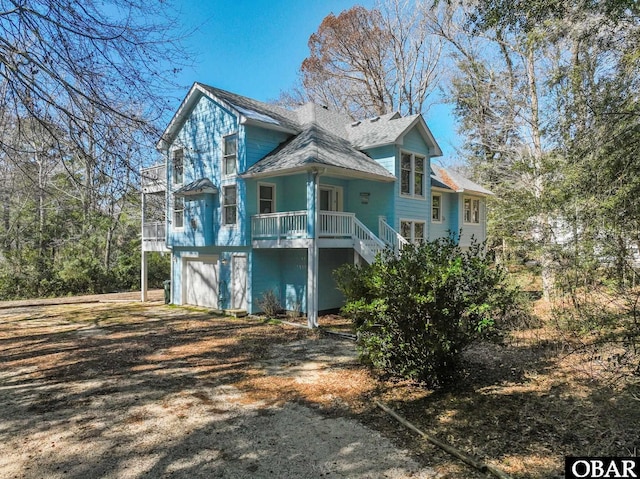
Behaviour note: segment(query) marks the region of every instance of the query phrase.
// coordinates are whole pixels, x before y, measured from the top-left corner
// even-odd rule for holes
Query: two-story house
[[[340,307],[343,299],[333,280],[332,272],[343,263],[370,262],[386,247],[399,251],[406,242],[417,242],[463,231],[458,240],[463,247],[473,236],[482,242],[486,235],[486,198],[491,192],[453,172],[431,165],[431,159],[442,153],[421,114],[403,117],[398,112],[355,122],[348,117],[312,103],[291,111],[195,82],[157,145],[166,163],[143,171],[143,195],[166,194],[166,223],[143,224],[143,299],[146,293],[145,251],[171,251],[171,302],[257,313],[261,296],[273,290],[284,308],[306,314],[310,326],[317,326],[318,312]]]

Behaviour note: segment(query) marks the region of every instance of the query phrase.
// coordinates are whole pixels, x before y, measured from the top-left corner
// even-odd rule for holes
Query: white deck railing
[[[165,222],[151,222],[149,223],[144,223],[143,228],[143,233],[142,237],[143,241],[165,241]]]
[[[143,168],[141,171],[141,183],[143,187],[147,187],[154,186],[164,185],[166,181],[166,167],[164,164],[160,164],[147,168]]]
[[[408,242],[404,237],[390,226],[382,216],[379,220],[379,236],[383,242],[387,245],[397,254],[401,251]]]
[[[378,254],[387,248],[386,244],[357,219],[354,213],[321,211],[318,217],[318,238],[352,239],[354,249],[368,262],[372,262]],[[296,211],[292,212],[276,213],[256,215],[252,217],[252,240],[282,240],[308,238],[307,225],[307,211]]]
[[[355,217],[355,213],[321,211],[319,214],[319,237],[353,237],[353,224]]]
[[[252,235],[253,239],[294,239],[307,237],[307,211],[295,211],[293,212],[275,213],[256,215],[252,217]]]

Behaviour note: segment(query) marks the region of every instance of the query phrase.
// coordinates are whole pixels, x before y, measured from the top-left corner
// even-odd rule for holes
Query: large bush
[[[493,332],[498,321],[515,312],[518,292],[507,284],[505,272],[487,258],[481,245],[475,244],[467,251],[463,251],[452,239],[446,238],[406,247],[399,256],[387,251],[371,265],[359,266],[347,265],[337,270],[335,274],[338,286],[347,298],[342,312],[354,321],[358,333],[360,353],[375,366],[393,375],[423,381],[432,386],[446,385],[457,375],[460,352],[472,342]]]

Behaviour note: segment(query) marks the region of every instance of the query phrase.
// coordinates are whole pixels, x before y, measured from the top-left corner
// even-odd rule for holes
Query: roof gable
[[[421,114],[419,114],[403,117],[397,112],[365,120],[354,122],[347,128],[347,132],[348,138],[355,147],[361,150],[391,144],[401,143],[404,136],[412,129],[416,128],[429,148],[432,153],[430,156],[441,156],[442,152]]]
[[[250,99],[224,90],[218,89],[196,82],[187,93],[176,113],[165,130],[156,146],[159,149],[166,149],[175,138],[178,132],[201,98],[206,96],[239,118],[240,123],[255,124],[266,128],[289,132],[293,134],[301,131],[295,113],[280,107]]]

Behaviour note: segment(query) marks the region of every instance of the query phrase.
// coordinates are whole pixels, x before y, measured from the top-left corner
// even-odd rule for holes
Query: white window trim
[[[342,186],[333,185],[325,184],[320,184],[318,191],[318,209],[320,212],[320,190],[326,190],[331,192],[333,201],[335,204],[336,210],[327,210],[329,211],[344,212],[344,190]]]
[[[221,197],[222,201],[222,213],[221,211],[222,217],[222,225],[227,228],[238,228],[238,184],[229,184],[222,186],[222,193]],[[235,206],[236,210],[235,223],[226,223],[226,207],[230,205],[225,205],[226,193],[226,189],[234,186],[236,193],[236,201]]]
[[[418,219],[400,218],[399,229],[401,235],[402,232],[402,224],[403,222],[411,224],[411,238],[407,240],[415,244],[416,240],[415,235],[415,224],[423,224],[423,234],[422,241],[427,241],[428,237],[427,226],[426,221]]]
[[[186,201],[182,198],[182,226],[175,226],[176,208],[176,201],[177,197],[173,195],[172,213],[171,217],[172,223],[172,229],[179,232],[184,230],[186,221]]]
[[[463,225],[478,225],[482,224],[482,203],[480,197],[472,196],[463,196],[462,207]],[[470,199],[470,207],[471,221],[466,221],[465,208],[465,200]],[[474,200],[478,202],[478,221],[476,222],[473,221],[473,204]]]
[[[441,224],[443,221],[443,195],[439,193],[432,193],[431,204],[431,222],[434,223]],[[439,215],[439,219],[435,220],[433,218],[433,198],[436,197],[436,196],[440,198]]]
[[[272,197],[273,207],[271,213],[276,213],[277,211],[276,200],[277,188],[275,183],[261,182],[257,182],[257,210],[258,214],[263,214],[260,210],[261,197],[260,196],[260,187],[262,186],[271,187],[273,192],[273,199]]]
[[[175,148],[171,150],[170,159],[171,157],[171,184],[175,186],[179,186],[184,184],[185,168],[185,152],[184,148]],[[182,177],[180,182],[177,182],[176,179],[175,156],[178,151],[182,151]]]
[[[427,184],[428,178],[428,161],[427,163],[428,156],[412,152],[405,150],[401,150],[399,160],[399,193],[401,197],[426,201],[428,189]],[[402,192],[402,155],[410,155],[411,159],[411,165],[409,183],[409,193]],[[416,157],[417,157],[423,160],[423,184],[422,186],[423,190],[421,194],[416,194],[415,189],[415,176],[416,172],[415,163]]]
[[[239,133],[235,132],[230,134],[222,136],[222,163],[221,168],[222,176],[226,178],[230,178],[238,176],[239,161],[238,163],[238,134]],[[229,175],[226,171],[226,162],[227,156],[231,156],[226,154],[226,140],[231,137],[235,137],[236,148],[235,157],[235,172]]]

